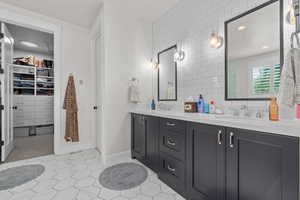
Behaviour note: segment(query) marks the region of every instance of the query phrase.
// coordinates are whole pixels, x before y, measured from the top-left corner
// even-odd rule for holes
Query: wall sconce
[[[154,70],[156,70],[160,67],[159,66],[158,62],[154,59],[152,58],[150,61],[151,68]]]
[[[288,12],[286,16],[286,19],[287,23],[291,25],[295,25],[296,23],[295,10],[293,4],[293,0],[290,0],[289,3],[288,8],[289,6]]]
[[[223,45],[223,37],[218,35],[216,32],[212,32],[211,36],[210,37],[210,46],[213,48],[217,49],[222,47]]]
[[[174,55],[174,61],[177,62],[183,61],[185,58],[185,52],[182,50],[177,50]]]

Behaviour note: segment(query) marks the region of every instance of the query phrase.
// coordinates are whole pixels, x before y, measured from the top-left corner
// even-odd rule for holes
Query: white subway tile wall
[[[216,101],[218,105],[223,105],[226,110],[230,106],[248,105],[251,109],[266,108],[269,102],[264,101],[225,101],[225,50],[224,46],[219,49],[214,49],[209,46],[209,36],[212,30],[218,31],[221,36],[224,36],[224,22],[244,12],[262,4],[269,0],[181,0],[175,7],[170,10],[163,16],[154,23],[155,53],[175,44],[183,48],[186,53],[186,59],[178,65],[178,102],[168,102],[181,108],[184,101],[191,96],[195,98],[202,93],[207,101]],[[284,21],[284,36],[285,54],[290,46],[290,35],[295,30],[295,26],[289,25]],[[283,118],[293,118],[293,110],[285,108],[281,108],[281,113]],[[283,0],[284,8],[284,18],[288,8],[288,0]],[[157,81],[155,77],[153,88],[155,94],[157,94]]]

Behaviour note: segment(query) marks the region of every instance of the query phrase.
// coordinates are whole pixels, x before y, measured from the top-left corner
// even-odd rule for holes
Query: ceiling
[[[53,34],[51,34],[23,27],[10,24],[6,24],[9,31],[14,39],[14,49],[45,54],[52,55],[53,55],[53,51],[54,39]],[[19,42],[24,41],[33,43],[38,45],[38,47],[29,47],[24,45]]]
[[[55,18],[68,22],[84,27],[89,28],[98,14],[99,10],[101,6],[101,0],[0,0],[2,2],[9,4],[29,10],[40,14]]]
[[[278,51],[280,48],[280,22],[279,3],[277,2],[243,17],[229,23],[228,28],[228,50],[230,59],[235,59],[257,55],[274,51]],[[246,29],[238,31],[238,28],[245,25]]]
[[[65,21],[74,24],[87,28],[91,27],[94,20],[97,16],[103,3],[113,0],[0,0],[2,2],[26,9],[34,12]],[[175,5],[179,0],[128,0],[128,8],[135,12],[141,18],[146,20],[153,21],[160,17],[162,15],[169,9]]]

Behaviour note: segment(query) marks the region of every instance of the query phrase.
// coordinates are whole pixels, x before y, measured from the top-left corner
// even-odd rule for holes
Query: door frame
[[[0,21],[17,25],[45,32],[50,33],[54,35],[54,61],[55,65],[54,70],[55,83],[54,92],[54,154],[60,154],[61,150],[62,127],[61,120],[62,109],[61,102],[61,66],[62,68],[61,59],[61,51],[62,47],[61,43],[62,33],[62,26],[42,19],[37,17],[38,15],[29,12],[22,9],[18,10],[18,8],[12,9],[8,9],[0,4]],[[23,12],[25,14],[19,14]]]
[[[102,124],[103,116],[103,102],[104,80],[104,74],[103,51],[103,36],[102,34],[97,32],[97,33],[92,34],[91,39],[92,56],[93,68],[95,76],[93,76],[93,80],[95,88],[94,89],[95,93],[96,93],[94,101],[94,105],[97,106],[97,110],[95,110],[95,115],[93,127],[94,127],[94,131],[93,132],[95,140],[95,146],[102,156],[101,157],[104,162],[106,159],[106,157],[104,153],[103,142],[103,122]],[[101,102],[99,105],[98,93],[101,93]],[[97,43],[100,42],[100,51],[98,52],[97,49]],[[98,63],[97,53],[99,53],[100,53],[100,63]],[[97,84],[97,79],[100,79],[101,84],[100,87]],[[98,128],[98,127],[99,122],[100,124],[100,128]],[[98,76],[100,71],[100,77]],[[101,122],[97,121],[97,120],[101,120],[99,121]],[[99,118],[100,115],[100,119]]]

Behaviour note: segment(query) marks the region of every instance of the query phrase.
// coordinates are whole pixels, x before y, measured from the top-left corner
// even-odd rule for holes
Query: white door
[[[96,105],[97,109],[95,110],[96,112],[96,118],[95,116],[96,124],[96,130],[97,146],[100,152],[102,149],[102,108],[103,110],[102,105],[103,105],[102,101],[103,81],[104,79],[102,78],[103,74],[103,70],[102,65],[103,67],[103,61],[102,57],[103,55],[102,40],[101,36],[100,36],[96,38],[95,43],[95,64],[96,62],[95,68],[95,72],[96,96]]]
[[[1,75],[1,92],[2,102],[4,109],[2,112],[2,117],[1,121],[2,127],[2,140],[4,143],[2,150],[1,161],[5,161],[7,157],[14,147],[13,124],[13,77],[12,70],[10,69],[13,62],[13,45],[14,41],[5,24],[6,23],[1,23],[1,31],[4,35],[4,39],[2,39],[1,46],[1,64],[4,71],[4,74]]]

